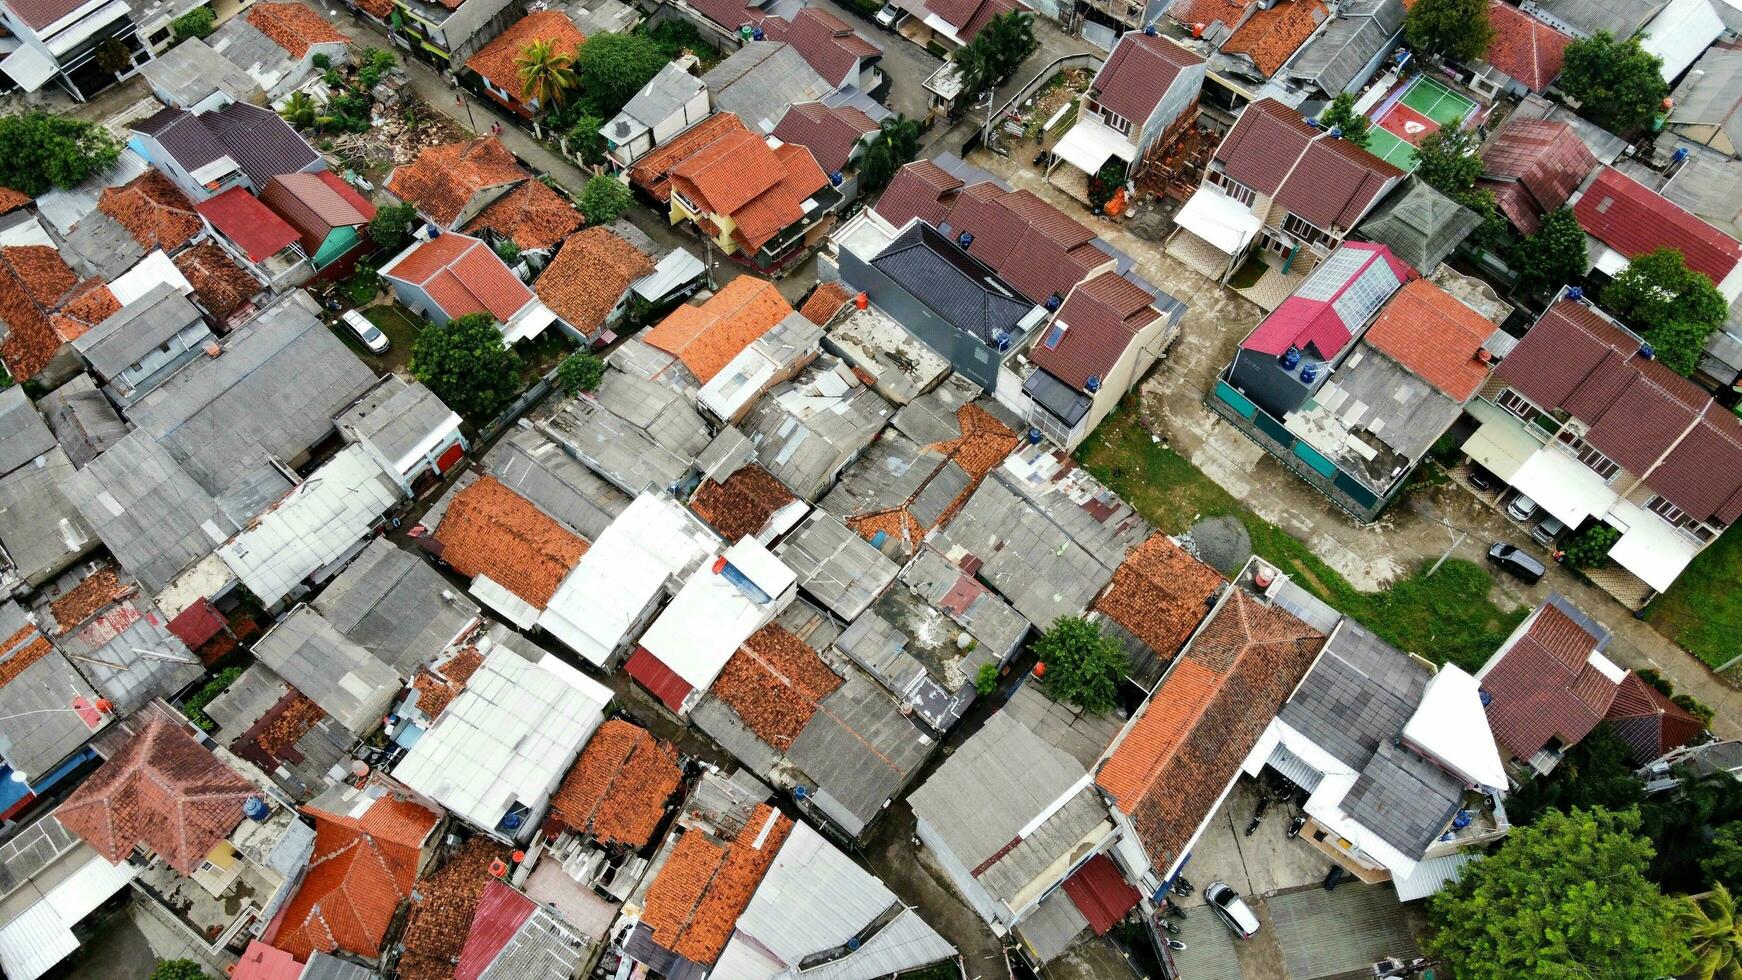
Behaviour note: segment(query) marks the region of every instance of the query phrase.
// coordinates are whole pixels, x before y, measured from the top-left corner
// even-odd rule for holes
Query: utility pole
[[[471,113],[469,104],[465,99],[463,94],[456,94],[456,103],[465,109],[469,127],[475,136],[477,134],[477,128]]]

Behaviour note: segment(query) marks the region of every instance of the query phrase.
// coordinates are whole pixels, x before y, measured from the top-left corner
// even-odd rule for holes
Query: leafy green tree
[[[398,63],[397,57],[390,51],[373,47],[366,47],[359,58],[359,79],[365,89],[371,89],[379,82],[381,78],[394,69]]]
[[[558,368],[557,383],[565,393],[572,396],[584,392],[596,391],[604,376],[606,365],[602,359],[588,351],[581,351],[571,355],[561,362]]]
[[[1595,980],[1640,980],[1669,974],[1688,959],[1687,945],[1674,923],[1677,906],[1644,874],[1653,856],[1652,842],[1639,835],[1640,817],[1636,811],[1596,810],[1553,811],[1531,826],[1514,829],[1495,854],[1464,868],[1461,879],[1436,895],[1428,906],[1435,933],[1425,945],[1460,980],[1516,980],[1520,978],[1591,978]]]
[[[114,166],[120,155],[122,143],[111,131],[101,125],[37,111],[0,118],[0,166],[0,185],[34,197],[54,187],[71,187]]]
[[[1590,37],[1576,40],[1566,47],[1558,87],[1579,103],[1581,113],[1606,129],[1625,135],[1649,122],[1660,109],[1669,89],[1661,74],[1662,59],[1642,49],[1637,37],[1618,42],[1608,31],[1601,31]]]
[[[957,49],[953,56],[963,83],[963,94],[972,99],[994,88],[1016,71],[1038,46],[1033,34],[1033,15],[1020,9],[994,16],[969,43]]]
[[[974,685],[977,693],[984,698],[996,693],[999,677],[999,668],[997,664],[989,662],[981,665],[975,676]]]
[[[606,121],[595,115],[581,114],[567,130],[567,138],[570,151],[578,155],[583,162],[589,165],[598,165],[603,163],[606,157],[607,147],[606,140],[601,131]]]
[[[397,251],[408,242],[419,219],[415,207],[406,203],[379,206],[368,226],[369,237],[379,247],[388,251]]]
[[[93,53],[93,59],[97,65],[105,71],[119,76],[133,66],[132,56],[124,41],[117,37],[110,37],[98,44]]]
[[[1485,55],[1494,36],[1486,0],[1420,0],[1406,12],[1404,27],[1405,38],[1410,47],[1421,53],[1436,53],[1448,59],[1463,62],[1479,60]]]
[[[867,144],[859,162],[859,177],[862,190],[868,192],[879,190],[887,185],[899,169],[918,155],[920,146],[921,124],[898,113],[884,119],[880,124],[878,133],[862,138],[861,142]]]
[[[1129,668],[1128,658],[1122,647],[1102,635],[1092,624],[1079,617],[1059,617],[1034,645],[1039,659],[1045,666],[1043,682],[1056,698],[1073,702],[1092,714],[1104,714],[1118,705],[1118,680]]]
[[[1457,197],[1474,189],[1483,169],[1479,153],[1480,140],[1475,132],[1462,129],[1457,123],[1438,128],[1423,139],[1416,149],[1417,166],[1414,174],[1430,186],[1450,196]]]
[[[530,101],[536,101],[540,107],[550,108],[562,105],[577,83],[574,52],[561,50],[553,39],[539,38],[530,42],[516,55],[515,63],[525,96]]]
[[[188,959],[161,960],[150,975],[150,980],[206,980],[207,974],[195,961]]]
[[[1742,977],[1742,921],[1738,921],[1736,905],[1727,886],[1721,883],[1716,885],[1707,896],[1686,898],[1678,914],[1676,923],[1686,937],[1689,948],[1691,966],[1684,975],[1694,980],[1737,980]]]
[[[1608,724],[1599,724],[1565,755],[1552,773],[1524,784],[1505,802],[1508,814],[1515,825],[1534,823],[1542,814],[1552,810],[1589,809],[1623,810],[1639,805],[1643,798],[1643,787],[1634,775],[1630,746],[1619,738]]]
[[[1097,214],[1110,202],[1126,179],[1127,173],[1127,163],[1116,156],[1110,156],[1097,172],[1089,177],[1086,187],[1089,205]]]
[[[641,87],[654,77],[667,61],[660,53],[658,44],[640,34],[601,33],[588,38],[575,55],[573,66],[581,91],[587,101],[586,112],[608,120],[615,115]]]
[[[495,248],[496,253],[505,263],[512,264],[520,258],[521,250],[518,244],[510,239],[502,239]]]
[[[1715,885],[1733,883],[1742,884],[1742,821],[1731,821],[1718,828],[1714,834],[1705,854],[1700,858],[1699,865],[1707,880]]]
[[[213,33],[216,27],[215,14],[209,6],[201,6],[193,9],[171,21],[172,37],[178,41],[190,38],[204,39]]]
[[[1701,866],[1715,831],[1742,819],[1742,785],[1726,773],[1683,780],[1676,793],[1653,795],[1640,808],[1646,835],[1657,845],[1658,853],[1651,870],[1652,877],[1667,890],[1691,893],[1709,888],[1714,881]]]
[[[1570,208],[1562,207],[1544,216],[1537,231],[1525,237],[1509,258],[1509,264],[1518,272],[1522,288],[1555,290],[1564,285],[1579,281],[1589,267],[1586,236]]]
[[[446,325],[425,327],[414,344],[410,364],[411,372],[452,409],[475,422],[490,420],[517,395],[520,389],[520,358],[504,346],[501,334],[494,320],[487,313],[476,313],[452,319]]]
[[[627,211],[631,203],[630,191],[621,181],[607,174],[598,174],[588,180],[581,193],[579,201],[580,210],[588,223],[594,225],[608,223]]]
[[[1346,92],[1337,95],[1319,116],[1319,124],[1326,129],[1337,129],[1341,134],[1341,138],[1357,146],[1366,147],[1369,141],[1371,121],[1355,109],[1355,96]]]
[[[1609,562],[1608,553],[1620,539],[1621,532],[1603,523],[1595,523],[1571,539],[1564,548],[1567,563],[1578,569],[1590,569],[1602,567]]]
[[[1696,367],[1707,337],[1725,320],[1729,307],[1708,276],[1689,269],[1681,253],[1666,247],[1635,257],[1602,293],[1602,305],[1639,333],[1653,348],[1656,358],[1681,375],[1690,375]]]

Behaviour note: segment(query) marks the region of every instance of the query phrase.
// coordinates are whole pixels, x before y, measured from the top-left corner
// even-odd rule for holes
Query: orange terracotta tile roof
[[[34,626],[25,626],[7,640],[3,648],[6,652],[4,660],[0,660],[0,688],[5,687],[32,665],[39,661],[53,649],[51,642],[37,633]]]
[[[849,302],[853,299],[853,295],[838,281],[830,280],[819,284],[805,302],[800,311],[807,319],[820,326],[827,326],[830,320]]]
[[[471,234],[478,234],[487,228],[512,241],[522,250],[549,249],[583,225],[583,217],[569,201],[541,181],[536,179],[526,181],[485,208],[464,230]],[[556,16],[566,18],[557,11],[548,11]]]
[[[292,699],[254,737],[254,744],[270,759],[281,759],[326,716],[324,711],[308,697],[292,689]]]
[[[705,384],[723,369],[737,354],[794,311],[772,283],[745,274],[732,281],[702,304],[680,306],[641,338],[649,345],[679,357],[695,377]]]
[[[52,602],[50,608],[58,628],[58,633],[63,634],[84,622],[112,603],[136,592],[136,587],[130,584],[123,584],[114,568],[104,567],[92,573]]]
[[[1238,0],[1185,0],[1185,2],[1175,3],[1167,8],[1167,16],[1190,29],[1196,31],[1219,22],[1229,29],[1234,29],[1240,22],[1249,4]]]
[[[780,165],[779,178],[772,187],[730,213],[735,222],[734,237],[751,253],[758,251],[779,233],[805,216],[804,202],[830,185],[829,179],[817,162],[811,150],[801,145],[787,143],[773,150]]]
[[[562,10],[543,10],[528,14],[515,22],[466,62],[466,66],[476,72],[496,88],[509,93],[514,101],[523,102],[527,99],[518,61],[523,51],[535,41],[550,41],[556,54],[572,55],[587,39]]]
[[[76,277],[53,248],[45,246],[0,247],[0,321],[6,324],[8,333],[0,348],[0,355],[12,377],[21,381],[31,378],[48,365],[63,343],[50,319],[50,310],[76,283]]]
[[[56,818],[112,864],[120,864],[139,844],[146,844],[176,870],[190,876],[217,843],[225,839],[243,818],[243,801],[260,792],[174,723],[155,715],[122,748],[91,775],[55,811]]]
[[[177,255],[173,263],[190,282],[201,305],[218,320],[229,320],[265,287],[247,271],[231,259],[221,246],[209,240],[201,242]]]
[[[730,845],[722,845],[695,828],[684,832],[647,891],[642,919],[658,945],[703,966],[714,963],[732,933],[736,922],[791,829],[792,821],[764,803],[753,811],[743,830]]]
[[[170,253],[186,244],[204,230],[203,222],[186,196],[162,172],[152,169],[121,188],[107,187],[100,194],[98,210],[120,223],[141,246],[148,250],[160,248]]]
[[[402,941],[405,951],[397,966],[398,980],[453,980],[455,964],[463,948],[479,903],[491,878],[488,869],[493,861],[510,859],[509,849],[476,835],[465,843],[459,852],[438,870],[421,878],[415,887],[418,895]]]
[[[734,543],[761,530],[776,512],[798,499],[793,493],[758,464],[749,464],[735,471],[723,482],[710,479],[697,488],[690,501],[690,508],[727,540]]]
[[[745,128],[727,132],[718,139],[707,144],[672,169],[671,178],[675,186],[688,198],[706,211],[730,215],[773,186],[779,179],[780,161],[763,137]]]
[[[308,808],[316,827],[315,849],[303,881],[281,915],[274,922],[275,931],[267,941],[303,960],[314,950],[330,953],[341,950],[371,959],[379,955],[382,941],[402,900],[409,899],[421,860],[422,845],[439,821],[438,815],[416,804],[385,795],[375,800],[360,818]]]
[[[908,543],[917,542],[925,535],[926,530],[905,506],[846,518],[843,524],[868,541],[875,539],[880,532],[889,538]]]
[[[1108,586],[1094,604],[1094,608],[1128,630],[1155,651],[1163,663],[1169,662],[1209,611],[1209,602],[1225,582],[1216,570],[1193,557],[1165,535],[1155,534],[1127,554]]]
[[[809,645],[777,624],[769,624],[750,636],[726,664],[710,690],[713,696],[728,705],[757,737],[784,754],[818,709],[820,701],[839,687],[843,680],[829,668]]]
[[[1257,11],[1224,42],[1220,50],[1227,54],[1245,54],[1250,57],[1262,75],[1267,78],[1275,74],[1296,50],[1309,38],[1328,15],[1328,10],[1320,0],[1282,0],[1270,9]]]
[[[8,187],[0,186],[0,214],[5,214],[30,204],[33,199],[27,195]]]
[[[1496,69],[1535,92],[1541,93],[1562,71],[1566,47],[1572,42],[1572,38],[1510,4],[1495,0],[1489,7],[1489,18],[1494,34],[1484,59]]]
[[[519,166],[512,154],[495,136],[426,148],[412,164],[395,168],[384,188],[399,199],[411,204],[444,228],[452,227],[475,194],[486,189],[514,183],[530,178],[531,174]]]
[[[683,777],[674,747],[624,719],[612,719],[604,723],[589,742],[551,799],[552,816],[572,829],[607,844],[619,844],[638,849],[649,843]]]
[[[351,39],[329,23],[314,10],[300,2],[272,3],[261,2],[254,5],[247,14],[248,23],[290,54],[293,59],[302,59],[312,45],[330,43],[349,44]]]
[[[1097,784],[1130,819],[1156,870],[1164,872],[1174,865],[1272,719],[1316,658],[1326,639],[1280,607],[1266,605],[1239,589],[1228,596],[1172,667],[1097,773]]]
[[[62,341],[71,342],[120,310],[122,305],[110,290],[104,281],[97,277],[92,277],[79,285],[52,320],[56,334]]]
[[[1362,340],[1388,356],[1459,404],[1469,399],[1488,377],[1493,365],[1477,356],[1497,326],[1432,282],[1421,278],[1408,283],[1389,301]]]
[[[394,7],[393,0],[358,0],[357,7],[372,17],[384,20],[389,17]]]
[[[665,144],[656,148],[633,165],[629,172],[631,182],[662,202],[670,200],[670,176],[673,169],[707,146],[734,133],[749,132],[737,115],[727,112],[719,112],[692,126]]]
[[[468,646],[441,664],[436,665],[435,670],[420,670],[412,684],[419,693],[418,708],[433,721],[464,690],[469,679],[483,663],[485,658],[475,646]]]
[[[603,324],[631,284],[654,271],[653,261],[629,242],[606,227],[587,228],[569,237],[534,283],[534,290],[542,301],[572,327],[587,333]]]
[[[897,507],[847,517],[842,523],[868,540],[874,539],[879,532],[903,542],[916,542],[932,528],[948,523],[969,499],[987,474],[1006,458],[1021,439],[1009,428],[978,405],[967,403],[955,412],[962,435],[932,444],[925,449],[941,454],[932,473],[917,484],[911,495]],[[968,482],[939,513],[928,528],[909,509],[950,461],[956,463],[969,477]]]
[[[585,553],[589,544],[494,478],[486,475],[458,493],[451,501],[435,533],[443,561],[467,577],[484,575],[535,607],[543,609],[561,581]]]

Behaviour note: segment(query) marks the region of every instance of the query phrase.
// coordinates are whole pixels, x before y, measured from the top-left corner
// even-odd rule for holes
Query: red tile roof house
[[[878,67],[884,50],[857,33],[852,26],[820,7],[802,7],[789,20],[776,17],[767,18],[761,25],[768,40],[783,41],[792,46],[827,83],[837,89],[850,86],[876,99],[886,79]]]
[[[1094,79],[1079,108],[1078,119],[1053,148],[1054,162],[1048,169],[1048,180],[1075,193],[1086,193],[1086,178],[1095,174],[1113,157],[1124,161],[1127,175],[1140,173],[1194,121],[1206,70],[1206,59],[1169,39],[1138,30],[1123,35]],[[1058,170],[1062,163],[1074,171],[1067,180]]]
[[[234,187],[194,206],[229,254],[237,258],[276,289],[286,289],[306,281],[313,271],[301,243],[301,233],[244,188]]]
[[[717,137],[700,146],[669,169],[671,222],[690,221],[735,260],[765,272],[790,265],[833,226],[832,213],[842,198],[809,149],[792,143],[775,146],[740,123],[724,125]]]
[[[624,314],[633,285],[656,270],[652,259],[624,238],[605,227],[595,226],[570,235],[533,285],[536,293],[559,318],[592,343],[605,339]]]
[[[1482,175],[1478,185],[1494,194],[1499,208],[1518,230],[1527,235],[1538,231],[1543,216],[1565,205],[1598,167],[1598,162],[1576,131],[1567,123],[1515,117],[1507,121],[1482,149]]]
[[[1605,523],[1624,533],[1608,553],[1609,564],[1586,570],[1587,577],[1632,610],[1671,585],[1690,561],[1742,515],[1742,421],[1697,386],[1649,356],[1645,342],[1593,307],[1562,295],[1521,339],[1466,409],[1482,425],[1463,443],[1462,452],[1505,484],[1494,503],[1528,508],[1530,525],[1552,518],[1573,531],[1589,523]]]
[[[412,204],[420,214],[443,230],[455,230],[469,222],[492,203],[532,175],[520,166],[510,151],[494,136],[425,149],[411,164],[395,168],[382,187],[394,200]]]
[[[1404,176],[1403,172],[1357,147],[1307,123],[1298,112],[1271,98],[1248,104],[1207,165],[1203,184],[1176,216],[1177,232],[1168,240],[1167,251],[1200,273],[1224,283],[1255,248],[1259,254],[1295,255],[1291,272],[1306,273],[1342,242],[1344,238]]]
[[[541,10],[529,14],[514,23],[466,61],[466,67],[479,77],[488,96],[494,101],[523,118],[532,119],[541,108],[537,100],[526,92],[518,64],[521,53],[535,41],[549,43],[557,54],[572,55],[587,39],[562,10]]]
[[[992,18],[1018,10],[1027,11],[1033,9],[1018,0],[895,0],[895,5],[907,15],[898,22],[898,28],[903,36],[917,44],[928,47],[934,43],[949,52],[972,41]]]
[[[260,201],[297,231],[304,253],[310,256],[311,266],[320,281],[330,281],[348,275],[367,244],[366,225],[375,216],[376,208],[355,189],[336,174],[325,170],[315,173],[285,174],[271,178],[260,193]]]
[[[1239,777],[1244,762],[1325,646],[1326,637],[1281,607],[1239,585],[1225,591],[1212,612],[1135,716],[1129,721],[1094,774],[1097,786],[1111,806],[1120,839],[1114,848],[1116,858],[1151,910],[1150,898],[1179,872],[1205,827]]]
[[[1502,92],[1521,98],[1526,92],[1541,94],[1560,75],[1566,47],[1573,41],[1572,37],[1503,0],[1492,0],[1489,6],[1489,17],[1494,36],[1483,60],[1475,63],[1468,84],[1473,91],[1490,99],[1497,98]]]
[[[1742,243],[1612,167],[1605,167],[1572,201],[1573,210],[1588,239],[1590,261],[1596,270],[1613,277],[1626,268],[1627,261],[1660,248],[1671,248],[1681,253],[1690,269],[1706,275],[1730,304],[1742,296]]]
[[[1401,490],[1435,443],[1462,416],[1464,407],[1487,380],[1495,360],[1489,346],[1499,327],[1437,285],[1419,278],[1383,246],[1351,243],[1338,250],[1243,341],[1208,401],[1213,410],[1323,493],[1359,523],[1370,525]]]
[[[1553,770],[1567,750],[1578,744],[1608,713],[1627,673],[1604,654],[1610,638],[1608,631],[1558,594],[1551,593],[1515,630],[1475,676],[1481,688],[1489,723],[1515,785]]]
[[[829,107],[817,101],[792,106],[775,126],[771,136],[783,142],[809,148],[819,166],[830,175],[858,170],[856,164],[869,140],[874,139],[880,131],[878,124],[862,111],[851,106]],[[850,199],[857,191],[843,188],[843,194]]]
[[[482,240],[455,232],[446,232],[425,241],[415,241],[381,268],[380,273],[390,284],[399,300],[434,323],[444,325],[452,318],[477,313],[488,313],[497,323],[508,345],[539,335],[559,319]],[[580,335],[562,323],[563,329]]]

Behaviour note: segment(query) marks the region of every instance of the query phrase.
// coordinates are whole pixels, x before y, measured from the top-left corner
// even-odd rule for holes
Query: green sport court
[[[1381,159],[1406,171],[1413,170],[1416,162],[1415,145],[1440,126],[1456,123],[1478,108],[1474,101],[1452,90],[1438,80],[1426,75],[1419,75],[1409,83],[1402,96],[1374,120],[1377,125],[1371,130],[1367,150]]]

